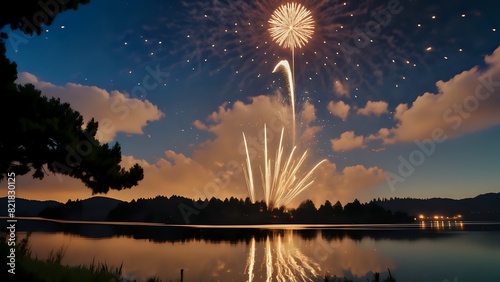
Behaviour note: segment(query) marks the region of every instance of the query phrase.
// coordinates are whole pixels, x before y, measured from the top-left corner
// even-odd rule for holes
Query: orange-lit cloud
[[[347,83],[343,83],[340,81],[335,81],[334,84],[334,89],[336,96],[341,97],[350,97],[349,88]]]
[[[327,107],[327,108],[331,114],[340,118],[345,121],[347,119],[351,107],[342,101],[337,102],[331,101],[330,101]]]
[[[310,199],[314,201],[317,207],[325,202],[325,200],[335,201],[339,200],[344,204],[348,202],[352,202],[358,195],[360,193],[385,182],[385,178],[383,170],[377,167],[366,167],[362,165],[349,166],[339,170],[336,165],[337,164],[328,161],[318,169],[317,177],[313,186],[309,189],[305,191],[299,199],[297,199],[296,204],[301,200],[306,199]]]
[[[59,98],[63,102],[67,102],[84,117],[84,122],[88,122],[92,117],[99,122],[99,130],[96,135],[99,141],[106,143],[112,141],[118,132],[122,132],[130,134],[143,134],[143,129],[149,122],[158,120],[164,115],[158,108],[158,107],[147,100],[141,100],[129,97],[125,94],[115,90],[110,92],[106,90],[93,86],[88,86],[72,83],[68,83],[63,86],[58,86],[48,82],[41,81],[35,76],[27,72],[23,72],[18,75],[17,83],[22,84],[32,83],[38,90],[41,90],[43,96]]]
[[[352,131],[348,131],[341,134],[340,138],[336,138],[331,140],[332,147],[334,151],[349,151],[358,148],[366,148],[365,142],[365,138],[362,136],[356,136],[354,132]]]
[[[368,101],[364,108],[359,108],[357,111],[358,114],[368,116],[372,115],[379,116],[383,114],[388,113],[388,103],[383,101],[375,101],[377,102],[372,101]]]
[[[397,122],[396,126],[390,129],[386,129],[375,136],[387,143],[402,142],[411,142],[432,137],[433,132],[439,131],[449,138],[453,138],[476,132],[500,124],[500,46],[491,55],[484,57],[487,67],[481,70],[478,66],[458,74],[448,81],[441,81],[436,82],[437,94],[427,92],[416,98],[411,105],[401,104],[396,107],[394,117]]]

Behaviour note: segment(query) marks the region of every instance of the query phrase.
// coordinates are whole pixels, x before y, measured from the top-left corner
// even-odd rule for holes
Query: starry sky
[[[121,144],[124,167],[137,162],[145,168],[145,178],[139,186],[125,191],[111,191],[108,196],[126,200],[174,194],[193,198],[220,197],[247,197],[248,192],[242,168],[245,162],[242,132],[248,136],[255,155],[253,160],[256,172],[262,164],[263,125],[269,126],[268,141],[277,143],[282,126],[289,131],[291,107],[285,76],[280,72],[273,73],[274,66],[283,59],[293,63],[296,98],[297,135],[300,149],[308,152],[307,165],[327,160],[316,172],[314,183],[294,200],[295,204],[306,198],[313,199],[318,206],[326,200],[348,202],[357,198],[364,202],[379,197],[462,198],[490,192],[499,192],[500,133],[500,20],[497,14],[500,4],[493,1],[430,1],[390,0],[348,1],[308,0],[296,1],[311,11],[315,26],[313,35],[304,47],[291,50],[278,45],[269,34],[269,19],[276,8],[290,1],[281,0],[135,1],[92,1],[76,10],[62,13],[39,35],[28,37],[17,31],[8,30],[7,56],[18,64],[18,83],[33,83],[45,95],[67,101],[88,120],[93,116],[100,122],[99,141]],[[40,182],[27,175],[19,178],[19,197],[65,201],[92,197],[91,192],[75,179],[58,176],[48,176]]]

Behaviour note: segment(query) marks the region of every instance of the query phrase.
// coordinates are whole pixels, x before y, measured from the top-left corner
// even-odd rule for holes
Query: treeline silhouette
[[[338,200],[334,205],[328,200],[317,209],[312,200],[305,200],[297,208],[289,209],[282,207],[268,209],[264,201],[251,202],[249,198],[239,199],[233,197],[222,200],[217,198],[195,200],[179,196],[166,197],[161,195],[154,198],[133,200],[129,202],[120,202],[107,213],[106,219],[110,221],[139,222],[147,222],[171,224],[197,224],[202,225],[206,224],[217,225],[227,224],[236,225],[261,224],[320,224],[343,223],[398,223],[414,221],[412,216],[402,212],[393,212],[383,208],[373,201],[368,203],[360,203],[357,199],[343,206]],[[79,220],[87,218],[83,208],[85,200],[76,200],[54,207],[50,207],[41,211],[39,215],[46,218]]]

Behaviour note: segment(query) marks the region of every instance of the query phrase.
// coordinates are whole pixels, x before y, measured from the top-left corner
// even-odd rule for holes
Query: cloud
[[[340,171],[335,164],[329,161],[318,168],[317,177],[313,186],[313,187],[303,192],[301,199],[310,199],[317,203],[317,207],[326,200],[335,201],[339,200],[344,204],[351,202],[365,191],[385,182],[385,175],[382,169],[375,166],[373,167],[366,167],[362,165],[347,166]]]
[[[300,114],[301,120],[301,122],[308,124],[309,124],[315,120],[316,120],[316,110],[313,104],[312,104],[308,101],[306,101],[303,106],[303,109]]]
[[[334,87],[335,95],[338,97],[350,97],[349,88],[347,84],[348,83],[343,83],[339,81],[335,81],[334,83]]]
[[[448,81],[441,81],[436,82],[437,94],[427,92],[416,98],[411,105],[401,104],[396,107],[394,117],[397,123],[393,128],[385,129],[383,133],[376,136],[385,143],[404,142],[410,142],[432,137],[433,132],[440,132],[448,138],[454,138],[479,131],[500,124],[500,78],[500,46],[491,55],[484,57],[487,67],[482,70],[477,66],[456,75]]]
[[[327,107],[331,114],[340,118],[345,121],[347,119],[351,107],[343,102],[343,101],[336,102],[330,101]]]
[[[357,114],[368,116],[372,115],[379,116],[385,113],[388,113],[388,103],[383,101],[378,101],[374,102],[372,101],[368,101],[364,108],[361,108],[357,110]]]
[[[60,98],[61,101],[69,103],[73,109],[79,112],[84,118],[84,122],[88,122],[92,117],[99,122],[99,130],[96,135],[99,141],[106,143],[112,141],[118,132],[123,132],[129,134],[143,134],[143,129],[149,122],[158,120],[165,115],[158,108],[158,107],[147,100],[141,100],[129,97],[125,94],[118,91],[113,91],[109,92],[95,86],[88,86],[72,83],[68,83],[63,86],[58,86],[48,82],[40,81],[35,75],[25,72],[21,72],[16,82],[20,84],[32,83],[38,89],[42,91],[42,95],[50,97]]]
[[[257,183],[256,194],[258,199],[263,199],[259,170],[263,163],[264,126],[266,124],[269,154],[274,158],[283,129],[284,133],[283,143],[286,157],[292,152],[290,132],[292,123],[290,105],[282,103],[283,96],[277,93],[269,96],[262,95],[250,98],[247,102],[238,101],[230,105],[224,104],[204,119],[192,122],[197,128],[211,133],[213,137],[194,147],[190,157],[167,149],[163,155],[153,162],[126,156],[122,157],[122,165],[127,167],[137,162],[144,168],[145,177],[135,188],[119,191],[110,191],[107,196],[129,201],[133,199],[154,197],[158,195],[179,195],[192,198],[231,197],[244,198],[249,196],[243,171],[246,160],[245,148],[243,144],[243,132],[247,138],[249,152]],[[385,180],[380,169],[357,166],[348,167],[338,170],[334,163],[326,161],[318,168],[315,182],[310,188],[289,204],[294,207],[307,197],[321,204],[327,199],[333,200],[352,201],[360,191],[367,189]],[[29,198],[65,200],[70,199],[91,197],[91,191],[79,181],[68,177],[50,176],[41,181],[32,179],[28,174],[18,178],[23,188],[19,193],[29,193]],[[304,163],[304,172],[308,171],[321,160],[314,153],[314,136],[321,128],[313,125],[315,108],[313,104],[307,103],[298,107],[301,114],[299,125],[296,156],[308,150],[308,155]]]
[[[348,131],[341,134],[340,138],[334,139],[331,140],[332,147],[334,151],[338,152],[339,151],[349,151],[358,148],[366,148],[365,142],[365,138],[362,136],[356,136],[354,132],[352,131]]]

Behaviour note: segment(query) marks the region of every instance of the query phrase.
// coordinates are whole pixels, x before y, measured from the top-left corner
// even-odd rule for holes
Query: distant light
[[[421,27],[421,24],[419,23],[416,25],[419,27]]]
[[[432,47],[430,46],[426,48],[426,51],[431,51],[432,49]]]
[[[62,24],[61,29],[65,29],[65,26],[63,25]]]
[[[493,28],[492,31],[495,32],[496,32],[496,28]]]
[[[432,19],[436,19],[436,16],[434,15],[433,14]]]
[[[465,16],[465,14],[460,15],[462,16],[463,19]]]

